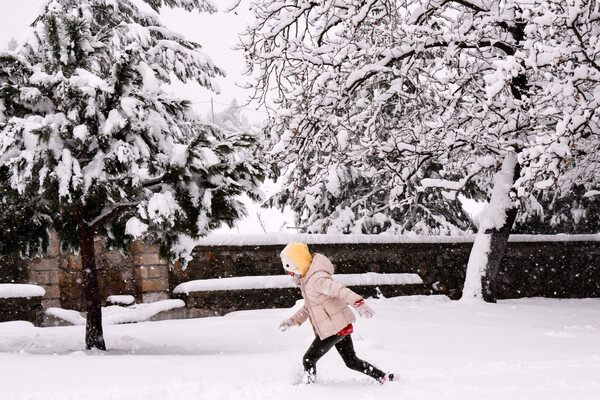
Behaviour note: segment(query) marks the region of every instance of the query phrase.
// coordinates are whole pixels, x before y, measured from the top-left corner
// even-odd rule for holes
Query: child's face
[[[302,283],[300,282],[301,276],[292,272],[288,271],[287,273],[291,276],[295,285],[299,286]]]

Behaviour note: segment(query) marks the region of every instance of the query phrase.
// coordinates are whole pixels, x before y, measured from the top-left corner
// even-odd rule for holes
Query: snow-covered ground
[[[358,354],[385,370],[396,372],[402,379],[382,386],[345,367],[334,350],[319,362],[319,381],[313,385],[296,385],[301,356],[312,340],[312,331],[306,324],[283,333],[277,329],[279,322],[294,311],[282,309],[237,312],[221,317],[105,326],[108,352],[83,352],[84,327],[36,328],[25,322],[0,323],[0,378],[3,399],[35,400],[96,399],[100,400],[233,399],[315,399],[454,399],[551,400],[600,399],[600,299],[571,300],[529,299],[502,301],[497,304],[458,303],[439,296],[368,300],[377,313],[373,319],[357,321],[353,337]]]

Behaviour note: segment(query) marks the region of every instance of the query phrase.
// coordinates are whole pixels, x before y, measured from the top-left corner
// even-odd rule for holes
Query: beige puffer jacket
[[[304,306],[291,317],[292,321],[299,326],[309,318],[317,335],[322,340],[334,335],[351,323],[356,321],[354,314],[348,305],[352,305],[363,298],[343,285],[334,281],[331,276],[334,271],[334,266],[327,257],[321,254],[315,254],[308,272],[301,280],[301,289],[304,300]]]

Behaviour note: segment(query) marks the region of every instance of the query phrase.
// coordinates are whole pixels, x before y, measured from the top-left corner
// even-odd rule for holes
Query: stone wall
[[[498,285],[498,295],[500,299],[538,296],[553,297],[600,297],[600,240],[563,241],[550,238],[545,241],[527,239],[522,241],[517,236],[510,241],[501,267]],[[445,294],[454,299],[460,298],[465,277],[467,264],[472,245],[471,240],[458,243],[439,242],[435,243],[369,243],[347,244],[309,244],[311,251],[325,254],[332,260],[338,273],[361,273],[366,272],[393,273],[418,273],[432,293]],[[284,245],[253,245],[237,246],[196,246],[187,269],[175,268],[171,271],[169,282],[170,291],[180,283],[197,279],[251,275],[275,275],[283,273],[278,256]]]
[[[196,247],[187,268],[183,269],[179,266],[169,269],[154,247],[142,244],[133,244],[130,255],[124,255],[117,251],[106,250],[101,242],[96,242],[96,251],[102,300],[111,295],[133,295],[137,302],[150,302],[171,297],[172,290],[179,284],[190,280],[238,276],[283,274],[278,256],[285,244],[205,245]],[[498,288],[498,298],[512,298],[537,296],[552,297],[600,297],[600,243],[598,236],[588,235],[588,239],[564,240],[573,237],[520,238],[514,235],[509,242],[506,255],[501,266]],[[423,278],[426,293],[445,294],[454,299],[460,298],[472,241],[463,239],[451,244],[447,239],[434,242],[309,244],[311,251],[325,254],[332,260],[338,273],[378,272],[383,273],[417,273]],[[42,286],[47,291],[42,303],[44,308],[59,307],[84,311],[81,265],[78,255],[60,255],[56,246],[51,248],[47,256],[29,261],[5,260],[0,264],[0,282],[30,283]],[[227,302],[236,300],[242,308],[249,297],[242,292],[235,300],[217,300]],[[214,308],[226,308],[231,305],[223,303],[221,307],[215,303]],[[281,294],[273,292],[274,303]],[[204,299],[208,302],[216,300]]]
[[[141,302],[153,302],[170,298],[169,285],[169,269],[166,261],[160,258],[155,247],[139,243],[132,244],[133,267],[135,272],[135,278],[138,283],[138,292],[136,298]]]
[[[28,267],[27,263],[23,260],[16,258],[4,258],[0,260],[0,283],[26,283],[29,274]]]
[[[204,291],[174,294],[177,298],[182,299],[186,305],[186,318],[192,318],[221,315],[234,311],[271,308],[291,308],[301,297],[301,292],[299,288],[270,288],[268,289],[252,289]],[[351,290],[366,298],[378,296],[391,297],[410,295],[427,295],[433,292],[424,285],[418,284],[408,284],[404,285],[390,285],[370,286],[371,285],[350,286]]]
[[[95,242],[96,260],[101,297],[104,305],[106,298],[111,295],[133,295],[137,302],[150,302],[170,298],[169,285],[169,269],[165,261],[159,258],[157,249],[152,246],[138,243],[132,245],[130,254],[126,255],[116,250],[108,250],[100,239]],[[83,290],[81,259],[77,254],[59,254],[57,240],[52,240],[50,248],[46,256],[27,260],[5,259],[0,264],[0,282],[37,284],[45,289],[46,293],[42,301],[43,308],[56,307],[81,311],[85,311],[85,300]]]
[[[136,266],[132,256],[123,254],[116,250],[107,250],[102,241],[95,241],[96,261],[101,295],[103,302],[109,295],[132,294],[138,301],[142,301],[141,281],[136,275]],[[59,257],[59,265],[60,307],[82,311],[86,309],[82,283],[82,265],[79,255],[70,254]]]
[[[276,288],[274,289],[252,290],[218,291],[195,292],[188,294],[176,294],[176,297],[185,301],[186,305],[186,318],[195,318],[222,315],[232,311],[271,308],[289,308],[293,306],[297,300],[301,298],[300,289],[292,288]]]
[[[390,273],[417,273],[422,277],[426,285],[436,292],[447,294],[454,298],[459,297],[466,270],[466,266],[472,243],[408,243],[374,244],[360,243],[358,244],[310,244],[310,251],[326,254],[335,265],[337,273],[362,273],[367,272]],[[193,259],[189,263],[186,269],[174,268],[170,277],[170,290],[174,289],[179,284],[190,280],[251,275],[279,275],[283,273],[279,256],[284,245],[251,245],[247,246],[197,246],[192,255]]]
[[[28,321],[39,326],[43,318],[42,313],[43,308],[42,305],[42,298],[37,296],[29,297],[0,298],[0,322],[13,321],[17,320]]]
[[[552,242],[510,242],[499,273],[498,290],[499,298],[541,297],[574,298],[600,297],[600,241],[556,241]]]
[[[59,254],[59,245],[54,235],[47,253],[44,258],[37,258],[28,262],[23,262],[28,272],[26,283],[34,284],[42,287],[45,291],[45,295],[42,300],[42,305],[44,309],[51,307],[61,307],[61,301],[60,268],[61,258]]]

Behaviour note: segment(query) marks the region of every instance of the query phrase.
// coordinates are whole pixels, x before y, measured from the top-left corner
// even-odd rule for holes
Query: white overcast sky
[[[223,110],[235,97],[241,105],[246,99],[248,93],[235,85],[244,81],[245,77],[241,75],[244,68],[244,60],[242,54],[231,49],[238,41],[238,35],[252,18],[247,5],[248,0],[243,0],[235,13],[224,13],[224,10],[235,0],[216,0],[212,2],[218,5],[219,13],[212,14],[165,9],[161,18],[162,22],[170,28],[184,35],[187,39],[192,40],[201,44],[205,53],[212,59],[215,64],[227,72],[227,77],[217,79],[222,93],[218,95],[210,92],[195,84],[188,84],[184,86],[175,86],[175,92],[181,97],[192,101],[196,110],[204,116],[209,115],[212,97],[215,112]],[[0,48],[4,48],[11,38],[17,39],[23,35],[35,18],[47,0],[0,0]],[[260,111],[253,111],[254,107],[250,106],[244,110],[244,115],[252,121],[259,121],[265,118],[266,114]]]

